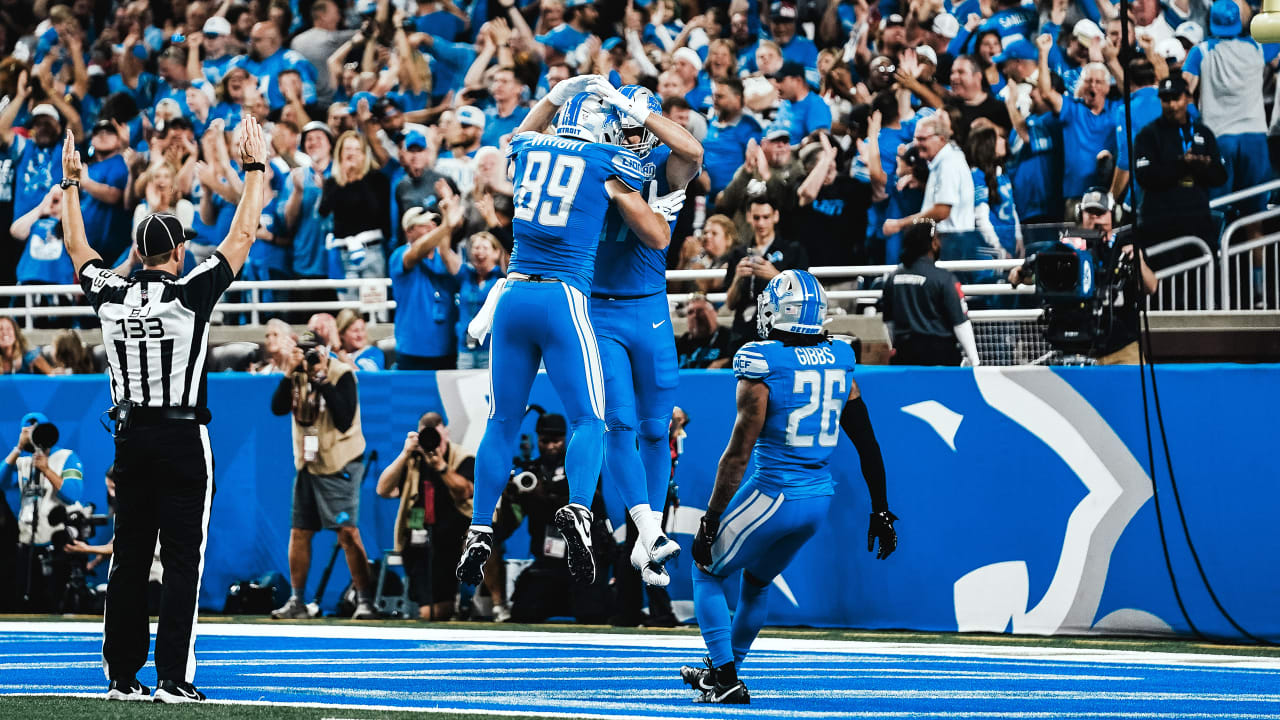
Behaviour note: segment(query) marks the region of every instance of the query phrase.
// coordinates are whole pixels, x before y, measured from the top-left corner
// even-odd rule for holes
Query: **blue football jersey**
[[[514,211],[513,230],[515,241],[509,271],[558,279],[586,294],[590,292],[599,237],[610,202],[605,183],[611,178],[617,178],[633,189],[640,190],[645,179],[639,158],[631,151],[611,145],[585,142],[568,138],[525,132],[512,138],[508,156],[514,160]]]
[[[608,295],[625,296],[649,295],[666,291],[667,249],[659,250],[648,247],[627,224],[616,206],[610,205],[599,241],[592,292]],[[651,202],[671,191],[666,169],[670,148],[659,145],[640,160],[645,180],[641,191],[646,201]]]
[[[849,393],[855,362],[854,350],[844,341],[832,340],[809,346],[786,346],[777,340],[747,343],[734,356],[734,371],[737,378],[766,382],[769,392],[766,420],[753,450],[754,470],[753,481],[763,487],[784,492],[789,499],[834,494],[834,484],[829,469],[829,461],[841,433],[840,418]]]

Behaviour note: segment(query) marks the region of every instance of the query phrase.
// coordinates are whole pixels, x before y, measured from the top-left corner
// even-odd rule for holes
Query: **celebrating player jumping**
[[[669,222],[680,207],[663,206],[662,214],[651,209],[639,192],[645,180],[638,156],[614,144],[621,130],[618,113],[586,89],[599,77],[581,76],[560,82],[532,110],[517,129],[508,151],[514,166],[514,248],[506,283],[492,291],[492,329],[489,419],[476,457],[474,515],[457,575],[464,583],[479,584],[485,561],[492,552],[492,514],[506,481],[531,385],[543,360],[571,427],[565,460],[571,501],[555,515],[554,522],[566,539],[570,572],[581,583],[594,582],[595,565],[591,550],[591,505],[603,459],[605,426],[604,387],[600,358],[587,307],[598,239],[611,198],[627,224],[651,247],[666,247],[670,238]],[[558,109],[554,136],[539,134]]]
[[[668,430],[678,383],[678,366],[666,292],[667,245],[650,244],[625,222],[619,210],[610,208],[601,234],[590,308],[604,368],[607,432],[604,474],[606,484],[617,489],[640,533],[630,559],[649,585],[665,586],[671,581],[663,565],[678,554],[680,548],[663,534],[660,525],[671,472]],[[590,87],[621,113],[622,136],[618,140],[640,157],[646,178],[641,193],[651,204],[682,205],[687,184],[701,170],[702,146],[686,129],[661,115],[661,105],[648,89],[633,84],[617,89],[598,79]]]

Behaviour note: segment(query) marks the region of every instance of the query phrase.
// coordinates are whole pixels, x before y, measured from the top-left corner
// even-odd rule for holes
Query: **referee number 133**
[[[161,338],[165,336],[163,324],[160,318],[132,318],[120,319],[116,321],[119,333],[125,339],[136,339]]]

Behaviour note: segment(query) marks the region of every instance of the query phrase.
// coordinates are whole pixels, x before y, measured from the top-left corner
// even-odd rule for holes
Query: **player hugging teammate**
[[[649,583],[664,585],[670,580],[663,566],[680,548],[662,534],[655,512],[661,513],[670,464],[665,442],[677,376],[674,341],[665,300],[665,256],[672,226],[683,203],[684,187],[701,166],[701,146],[682,127],[662,117],[655,97],[634,85],[618,90],[601,76],[580,76],[560,82],[531,111],[514,133],[508,153],[514,167],[514,248],[506,281],[494,288],[471,331],[474,336],[491,330],[491,411],[476,458],[474,515],[457,573],[461,581],[478,585],[492,550],[493,511],[503,488],[533,379],[542,361],[564,407],[569,429],[565,466],[570,488],[569,503],[554,514],[554,523],[566,540],[570,572],[579,583],[592,583],[596,572],[591,550],[591,503],[606,453],[606,419],[610,430],[607,479],[624,499],[642,537],[631,559]],[[610,318],[598,343],[593,318]],[[540,134],[555,116],[554,136]],[[610,249],[602,254],[598,273],[597,248],[605,244]],[[592,285],[597,276],[608,285],[601,291]],[[611,316],[599,303],[617,303]]]

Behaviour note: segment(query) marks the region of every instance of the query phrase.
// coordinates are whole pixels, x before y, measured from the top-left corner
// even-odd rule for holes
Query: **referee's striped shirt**
[[[207,416],[206,404],[207,350],[210,316],[216,302],[234,278],[225,256],[216,252],[182,278],[157,270],[141,270],[126,280],[97,260],[88,261],[80,271],[80,284],[100,318],[104,347],[108,361],[113,403],[128,400],[143,407],[192,409]]]

